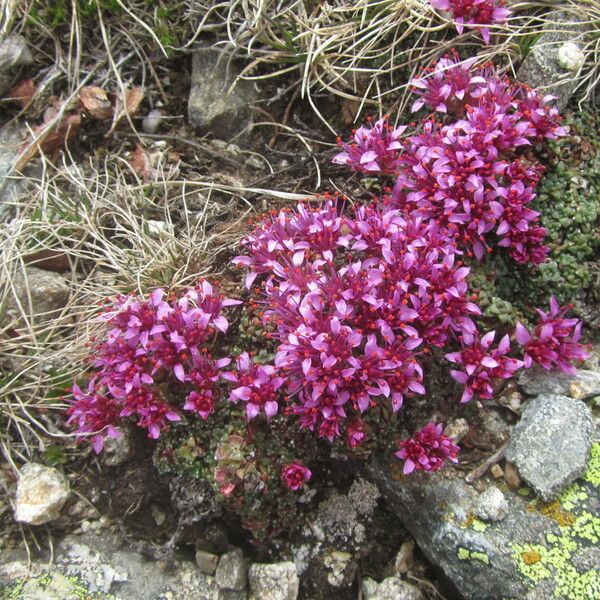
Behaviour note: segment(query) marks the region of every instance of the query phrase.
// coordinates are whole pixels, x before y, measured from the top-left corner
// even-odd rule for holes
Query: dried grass
[[[15,203],[16,218],[0,225],[0,280],[6,283],[0,288],[0,445],[5,458],[12,464],[30,459],[56,437],[68,436],[64,429],[64,402],[59,398],[69,384],[83,373],[88,342],[97,327],[94,317],[102,300],[120,293],[145,293],[159,286],[172,289],[190,285],[200,277],[210,275],[218,279],[226,262],[218,258],[237,245],[244,230],[243,225],[253,206],[243,197],[257,194],[297,201],[305,196],[257,188],[238,188],[209,181],[180,181],[161,178],[151,184],[140,181],[127,163],[111,157],[101,164],[78,165],[67,159],[57,168],[44,161],[43,177],[33,182],[34,190]],[[34,284],[27,267],[36,266],[59,268],[70,291],[68,305],[49,314],[37,315],[29,287]],[[7,320],[1,318],[10,305],[17,316]],[[20,273],[25,276],[24,286],[15,285]]]

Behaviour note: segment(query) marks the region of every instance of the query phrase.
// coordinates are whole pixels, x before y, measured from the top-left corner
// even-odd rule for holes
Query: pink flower
[[[292,491],[296,491],[302,488],[312,477],[312,472],[306,467],[295,461],[284,465],[281,469],[281,477],[284,484]]]
[[[356,419],[348,424],[345,431],[346,441],[349,448],[356,448],[360,446],[366,439],[364,431],[364,424],[360,419]]]
[[[430,0],[430,4],[435,8],[440,10],[449,12],[453,17],[458,34],[462,34],[464,27],[474,28],[480,30],[484,42],[488,45],[490,38],[490,29],[485,25],[491,25],[505,22],[511,11],[504,7],[504,0]]]
[[[393,173],[396,169],[397,156],[402,147],[400,137],[407,127],[402,126],[397,128],[391,127],[385,117],[375,122],[372,126],[362,126],[354,132],[352,140],[347,143],[339,142],[342,151],[333,158],[334,163],[347,165],[357,171],[371,173]]]
[[[83,393],[77,385],[73,387],[74,403],[70,410],[70,422],[77,423],[77,436],[97,431],[93,439],[94,449],[100,451],[104,435],[116,436],[118,422],[134,416],[138,426],[147,429],[149,437],[157,439],[161,430],[173,422],[180,420],[179,407],[171,405],[166,399],[162,385],[186,391],[185,410],[192,410],[205,419],[213,410],[219,393],[217,383],[221,377],[221,369],[229,364],[230,358],[214,360],[204,346],[217,333],[226,333],[229,324],[222,310],[240,303],[218,293],[208,281],[200,280],[195,287],[188,289],[178,297],[166,295],[164,290],[156,289],[146,297],[118,296],[100,318],[106,329],[103,337],[95,347],[90,361],[95,371],[88,385],[88,393]]]
[[[510,358],[505,355],[510,351],[509,336],[505,335],[498,344],[497,348],[491,348],[495,337],[495,331],[486,334],[480,340],[477,336],[470,334],[463,334],[462,338],[463,348],[460,352],[449,353],[445,355],[446,359],[464,367],[464,371],[452,370],[451,374],[454,379],[465,386],[461,401],[462,403],[470,401],[475,395],[485,399],[491,399],[494,393],[493,386],[494,381],[500,379],[507,379],[513,376],[516,371],[523,366],[523,362],[514,358]]]
[[[427,68],[420,77],[414,79],[410,82],[412,90],[419,97],[413,104],[411,108],[413,112],[424,106],[441,113],[458,112],[467,104],[473,100],[473,96],[482,85],[486,83],[486,79],[471,68],[477,59],[473,58],[461,61],[457,53],[454,51],[439,60],[435,66]]]
[[[247,353],[242,353],[236,360],[237,372],[226,373],[224,377],[238,386],[232,389],[229,400],[233,402],[243,401],[246,406],[246,416],[248,420],[255,418],[262,409],[268,419],[274,416],[278,411],[279,390],[284,383],[284,379],[277,375],[277,369],[271,365],[255,365]]]
[[[533,331],[529,332],[521,323],[517,323],[515,337],[518,343],[523,346],[525,367],[530,367],[535,363],[547,370],[557,367],[562,371],[569,374],[576,373],[572,362],[585,360],[588,356],[587,347],[579,342],[581,335],[581,323],[578,319],[572,318],[568,319],[563,317],[571,306],[560,307],[553,296],[550,301],[550,309],[548,313],[536,308],[540,318]]]
[[[456,463],[459,447],[454,444],[451,439],[443,434],[442,424],[428,423],[424,428],[418,431],[411,437],[399,443],[400,450],[394,455],[405,461],[403,471],[406,476],[415,470],[436,471],[441,468],[446,460]]]

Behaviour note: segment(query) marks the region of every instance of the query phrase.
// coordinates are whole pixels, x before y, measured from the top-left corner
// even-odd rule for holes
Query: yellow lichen
[[[522,553],[521,557],[523,561],[526,565],[531,565],[536,563],[540,561],[541,557],[540,553],[534,550],[530,550]]]
[[[592,446],[590,458],[588,463],[588,467],[586,472],[583,477],[584,480],[588,482],[597,487],[600,486],[600,442],[595,442]]]
[[[487,529],[488,525],[483,521],[479,519],[471,512],[469,512],[466,519],[462,523],[458,523],[458,526],[462,529],[466,529],[471,528],[476,531],[483,532]]]
[[[558,500],[549,503],[541,502],[538,504],[537,509],[543,515],[556,521],[561,526],[572,526],[576,518],[574,514],[563,509],[560,501]]]

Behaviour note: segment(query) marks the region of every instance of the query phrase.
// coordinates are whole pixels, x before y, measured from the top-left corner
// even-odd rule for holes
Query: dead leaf
[[[32,101],[35,95],[37,87],[31,78],[28,78],[20,81],[11,88],[6,97],[20,105],[22,109],[25,109]]]
[[[112,118],[114,113],[114,109],[111,101],[108,96],[107,92],[102,88],[95,86],[86,86],[80,89],[79,96],[80,104],[87,114],[91,117],[98,120],[108,120]]]
[[[134,87],[136,88],[126,89],[123,94],[116,95],[114,110],[113,122],[109,131],[107,132],[106,137],[110,136],[116,130],[123,118],[129,117],[130,118],[136,115],[139,109],[141,103],[144,97],[144,90],[140,87]]]
[[[361,104],[359,101],[346,98],[342,98],[341,107],[342,116],[344,124],[348,125],[352,124],[355,120],[358,113],[360,109]]]
[[[157,171],[151,165],[149,154],[145,151],[143,147],[136,143],[136,148],[130,162],[131,166],[135,173],[145,181],[153,179]]]
[[[23,255],[23,259],[26,264],[30,264],[44,270],[52,271],[61,273],[70,271],[71,265],[68,254],[64,251],[49,249],[44,249],[39,251]]]
[[[51,154],[58,150],[77,137],[82,117],[78,114],[66,114],[58,118],[60,108],[60,104],[55,104],[47,109],[44,114],[44,122],[33,131],[34,139],[26,141],[22,146],[23,150],[19,159],[15,167],[16,171],[21,171],[27,164],[31,160],[41,152],[45,154]]]

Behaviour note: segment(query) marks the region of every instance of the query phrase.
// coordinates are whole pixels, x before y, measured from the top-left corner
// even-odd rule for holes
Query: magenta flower
[[[354,132],[352,140],[348,143],[338,142],[342,150],[333,159],[334,163],[347,165],[357,171],[369,173],[395,173],[397,157],[402,147],[400,137],[405,130],[405,126],[394,128],[390,126],[385,116],[370,126],[362,126]]]
[[[463,110],[464,106],[473,101],[473,96],[487,80],[472,68],[477,59],[473,58],[461,61],[456,51],[439,59],[435,66],[427,68],[420,77],[414,79],[410,82],[412,90],[419,98],[413,103],[411,110],[415,112],[424,106],[441,113],[459,112]]]
[[[435,8],[450,13],[453,17],[456,28],[459,34],[462,34],[464,27],[473,28],[479,30],[485,43],[488,44],[490,39],[490,31],[487,25],[500,24],[505,22],[511,11],[505,8],[504,0],[430,0],[430,4]]]
[[[436,471],[441,468],[446,460],[456,463],[459,447],[454,444],[451,439],[443,434],[442,424],[428,423],[424,428],[418,431],[411,437],[399,443],[400,450],[394,454],[405,461],[403,471],[406,476],[415,470]]]
[[[568,374],[576,373],[572,362],[585,360],[589,355],[587,348],[584,344],[579,343],[581,336],[581,321],[575,318],[563,318],[570,306],[560,307],[553,296],[550,301],[550,309],[548,313],[536,308],[540,318],[533,331],[529,332],[521,323],[517,323],[515,337],[518,343],[523,346],[525,367],[530,367],[535,363],[547,370],[557,367],[562,371]]]
[[[93,378],[89,380],[87,390],[83,392],[77,384],[72,385],[72,392],[74,399],[67,410],[68,419],[67,423],[77,425],[77,433],[82,441],[86,434],[91,435],[91,441],[93,449],[97,454],[102,451],[106,437],[116,438],[122,436],[122,432],[117,429],[116,425],[118,421],[120,408],[117,402],[98,392],[96,388],[96,380]]]
[[[353,449],[359,447],[365,441],[366,437],[364,431],[364,425],[362,421],[358,418],[349,423],[346,428],[345,431],[346,442],[349,448]]]
[[[523,361],[505,356],[510,350],[509,336],[505,335],[498,344],[497,348],[491,348],[495,337],[495,331],[485,334],[480,340],[477,336],[470,334],[463,334],[462,339],[463,347],[462,351],[445,354],[446,359],[453,363],[461,365],[465,371],[451,370],[451,374],[454,379],[465,386],[461,399],[461,403],[469,402],[474,396],[486,399],[491,399],[494,393],[493,386],[494,381],[500,379],[507,379],[513,376],[516,371],[523,366]]]
[[[292,491],[296,491],[304,487],[304,485],[312,478],[312,472],[306,467],[295,461],[284,465],[281,469],[281,478],[285,485]]]
[[[284,382],[284,378],[278,376],[276,368],[271,365],[255,365],[247,353],[242,353],[236,360],[237,372],[226,373],[224,377],[238,386],[232,389],[229,400],[233,402],[243,401],[246,406],[246,416],[248,420],[255,418],[262,409],[268,419],[272,417],[278,412],[279,390]]]
[[[227,331],[228,323],[222,309],[240,303],[218,293],[209,282],[201,279],[196,286],[182,293],[179,297],[167,296],[162,288],[155,290],[146,297],[118,296],[110,307],[100,317],[106,328],[104,336],[95,348],[91,363],[95,371],[85,394],[75,385],[73,391],[75,400],[70,410],[70,421],[78,424],[77,435],[98,431],[92,442],[96,450],[102,449],[102,436],[115,435],[118,422],[135,416],[137,425],[147,430],[149,437],[156,439],[163,428],[180,419],[180,408],[167,402],[162,386],[184,389],[187,395],[184,409],[194,411],[204,419],[213,412],[219,396],[218,382],[223,368],[229,364],[230,358],[214,360],[204,346],[215,334]]]
[[[532,137],[537,140],[547,139],[552,140],[562,137],[568,134],[568,128],[561,125],[561,118],[558,108],[549,104],[557,97],[550,95],[542,96],[534,90],[523,85],[519,89],[518,102],[518,108],[519,112],[528,123],[532,132]]]

